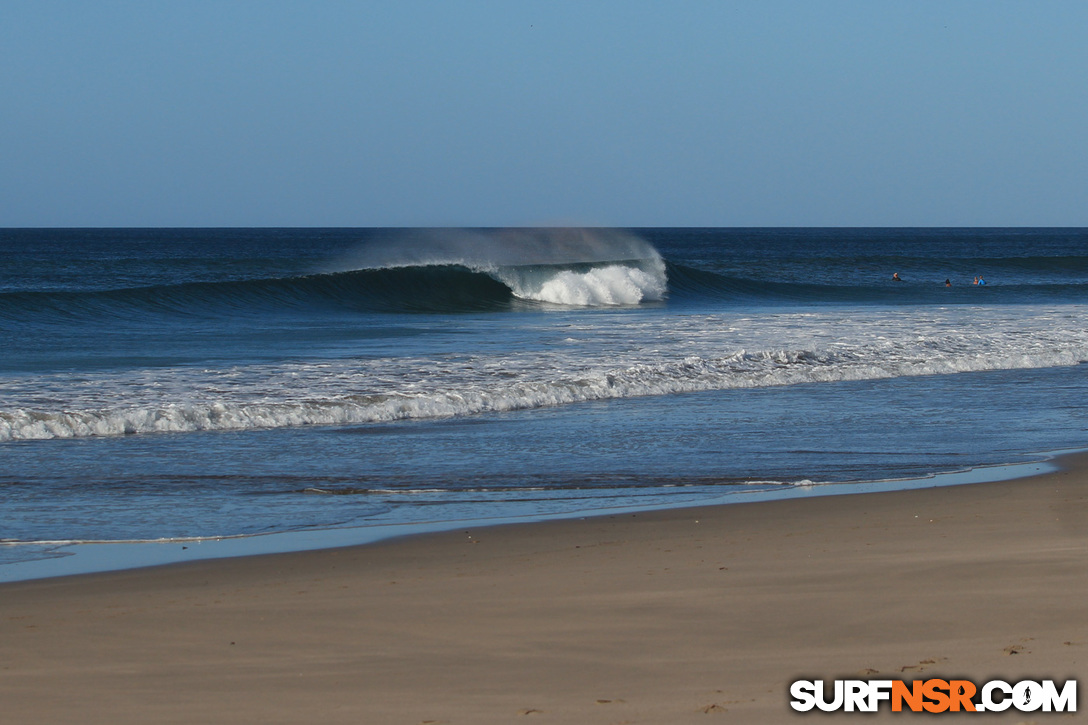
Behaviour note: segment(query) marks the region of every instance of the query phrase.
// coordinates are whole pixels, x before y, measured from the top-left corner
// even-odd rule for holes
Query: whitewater
[[[622,340],[608,318],[588,320],[576,327],[534,330],[543,348],[489,353],[242,365],[213,368],[171,367],[82,374],[76,386],[65,372],[4,380],[0,386],[7,409],[0,412],[0,441],[147,433],[372,423],[413,418],[434,418],[527,409],[589,401],[699,391],[1072,365],[1088,360],[1088,330],[1083,325],[1088,307],[1077,306],[1061,309],[1018,306],[1007,310],[914,309],[830,311],[767,314],[761,317],[704,314],[664,319],[651,318],[625,325]],[[39,405],[42,399],[65,402],[51,410]]]

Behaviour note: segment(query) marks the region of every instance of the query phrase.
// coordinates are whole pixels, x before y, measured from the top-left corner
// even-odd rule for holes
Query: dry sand
[[[355,548],[227,560],[0,585],[0,720],[6,723],[770,723],[805,719],[789,709],[788,683],[799,677],[963,677],[977,681],[1080,677],[1088,660],[1088,457],[1079,456],[1062,472],[1018,481],[706,508],[459,531]],[[1074,716],[1012,713],[962,716],[977,720],[1070,722]],[[877,719],[925,719],[885,711]],[[853,714],[831,718],[870,722],[872,716]]]

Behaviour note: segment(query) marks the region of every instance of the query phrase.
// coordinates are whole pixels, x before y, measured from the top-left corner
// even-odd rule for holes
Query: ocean
[[[1088,229],[340,229],[7,229],[0,237],[0,577],[111,542],[161,542],[172,547],[231,537],[532,518],[742,500],[826,484],[911,479],[986,466],[1044,459],[1052,451],[1086,447],[1088,421]]]

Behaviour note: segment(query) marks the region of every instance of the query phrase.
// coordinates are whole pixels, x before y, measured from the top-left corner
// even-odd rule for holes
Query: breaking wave
[[[226,280],[104,290],[11,291],[0,293],[0,323],[19,325],[46,322],[58,323],[135,318],[149,314],[172,317],[261,314],[294,310],[333,310],[366,312],[447,313],[512,309],[516,302],[588,307],[630,305],[664,299],[667,287],[665,262],[651,245],[635,237],[609,231],[546,230],[518,235],[496,234],[469,242],[460,235],[430,238],[428,243],[391,243],[363,250],[333,268],[309,275],[283,278]]]

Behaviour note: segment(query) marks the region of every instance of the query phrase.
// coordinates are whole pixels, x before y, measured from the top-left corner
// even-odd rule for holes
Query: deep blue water
[[[0,563],[42,555],[30,542],[138,540],[265,533],[303,528],[535,515],[691,501],[814,482],[900,478],[1018,460],[1051,450],[1084,446],[1088,424],[1088,230],[791,229],[509,230],[169,230],[0,230],[0,540]]]

